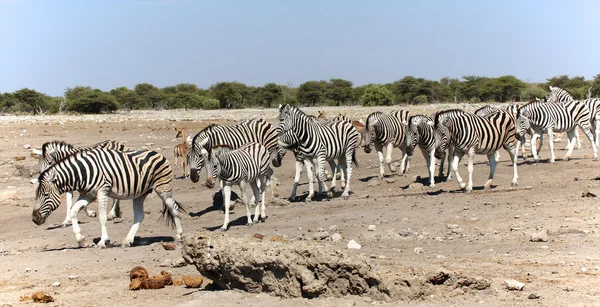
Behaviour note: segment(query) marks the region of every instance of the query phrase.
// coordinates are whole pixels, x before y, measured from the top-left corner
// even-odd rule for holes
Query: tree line
[[[325,105],[337,106],[350,105],[379,106],[384,105],[423,104],[445,102],[459,103],[464,102],[494,102],[529,101],[546,96],[550,85],[566,89],[577,99],[600,96],[600,73],[590,80],[578,76],[572,77],[565,75],[550,78],[544,83],[527,83],[511,75],[494,78],[477,76],[464,76],[460,79],[445,77],[438,81],[408,76],[394,82],[385,84],[371,84],[356,86],[349,80],[335,79],[305,82],[296,87],[289,84],[268,83],[263,86],[249,86],[239,82],[219,82],[206,89],[200,88],[194,84],[184,83],[160,88],[148,83],[137,84],[133,89],[118,87],[107,92],[87,86],[77,86],[66,89],[63,97],[53,97],[27,88],[0,94],[0,113],[18,113],[51,114],[63,112],[88,113],[102,113],[120,110],[149,109],[219,109],[257,107],[271,108],[283,103],[308,106]]]

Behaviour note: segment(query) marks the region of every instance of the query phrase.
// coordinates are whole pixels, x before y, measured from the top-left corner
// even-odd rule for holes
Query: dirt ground
[[[595,197],[581,197],[588,192],[600,195],[598,162],[592,161],[590,142],[583,140],[583,149],[575,150],[571,161],[561,161],[566,141],[557,141],[557,163],[519,161],[519,189],[510,189],[512,171],[507,153],[503,151],[492,190],[481,190],[489,172],[485,156],[478,156],[474,176],[475,191],[470,194],[459,193],[456,181],[439,182],[437,188],[431,189],[422,184],[427,176],[424,159],[418,150],[412,158],[408,176],[391,175],[377,184],[373,179],[377,173],[377,154],[358,151],[360,166],[354,169],[351,185],[352,194],[348,202],[339,198],[340,192],[331,200],[292,203],[288,206],[267,206],[268,220],[247,228],[243,209],[237,207],[228,234],[253,240],[252,235],[258,232],[266,237],[281,236],[289,241],[312,240],[316,232],[339,233],[343,240],[335,242],[326,239],[316,243],[330,245],[348,254],[364,255],[374,267],[390,267],[417,272],[441,269],[484,278],[492,284],[485,290],[449,289],[438,295],[424,295],[417,299],[392,302],[375,301],[371,298],[354,296],[308,299],[285,299],[265,294],[246,293],[238,290],[210,291],[171,286],[158,290],[128,291],[129,270],[138,265],[144,266],[154,275],[165,269],[177,277],[198,273],[193,266],[172,267],[168,264],[181,259],[181,250],[167,251],[159,243],[173,241],[174,231],[158,221],[161,204],[155,195],[148,197],[146,203],[147,214],[132,248],[77,248],[72,229],[57,226],[65,217],[65,205],[60,206],[41,227],[31,221],[35,190],[28,180],[36,176],[37,159],[24,146],[40,147],[46,141],[64,140],[77,146],[85,146],[109,139],[125,142],[129,147],[154,149],[163,154],[173,163],[174,127],[185,127],[193,134],[211,122],[226,123],[250,117],[262,117],[274,121],[277,110],[256,110],[223,111],[165,111],[135,112],[96,116],[8,116],[0,117],[0,271],[0,306],[34,304],[28,300],[20,302],[20,297],[44,290],[55,298],[54,306],[207,306],[362,306],[384,304],[505,306],[510,304],[556,306],[600,306],[600,237],[599,233],[600,203]],[[192,214],[183,218],[184,231],[189,234],[199,230],[219,230],[224,216],[213,204],[214,189],[205,188],[185,178],[174,181],[176,199]],[[108,222],[109,236],[113,242],[121,243],[132,223],[131,201],[122,201],[123,219],[121,223]],[[290,194],[294,172],[293,155],[288,154],[282,167],[275,170],[282,198]],[[100,236],[99,221],[80,212],[82,231],[90,243]],[[324,108],[329,114],[346,113],[351,117],[366,117],[374,108],[331,108]],[[508,291],[505,285],[507,278],[525,283],[524,291]],[[530,242],[530,233],[547,231],[547,242]],[[410,111],[428,114],[450,105],[436,105]],[[307,194],[306,176],[304,172],[297,192]],[[345,245],[353,238],[363,248],[349,250]],[[316,115],[319,108],[306,108],[307,113]],[[550,157],[545,144],[541,159]],[[466,177],[466,168],[462,162],[459,171]],[[394,159],[401,157],[396,150]]]

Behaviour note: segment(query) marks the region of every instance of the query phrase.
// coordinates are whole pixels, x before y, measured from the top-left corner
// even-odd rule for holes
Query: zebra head
[[[281,147],[287,149],[292,149],[297,147],[299,143],[298,138],[296,134],[293,130],[294,124],[294,119],[297,113],[301,112],[300,110],[288,104],[284,104],[279,106],[279,114],[276,120],[275,128],[279,137],[278,144]]]
[[[57,186],[57,179],[56,172],[53,168],[49,168],[41,173],[38,179],[38,186],[36,190],[36,201],[32,215],[32,221],[37,225],[41,225],[45,222],[47,217],[60,205],[60,192]]]
[[[567,91],[559,87],[557,87],[549,86],[550,92],[544,99],[545,102],[557,102],[562,103],[572,101],[574,100],[574,97]]]
[[[525,133],[531,129],[531,124],[528,115],[528,110],[529,109],[524,107],[523,110],[520,110],[517,117],[516,122],[516,139],[523,142],[525,139]]]
[[[203,167],[208,155],[207,151],[204,146],[210,146],[209,138],[206,131],[210,126],[200,132],[190,140],[188,137],[188,151],[186,159],[188,164],[190,168],[190,180],[195,183],[199,181],[199,174]],[[208,177],[207,179],[206,185],[212,189],[212,183]]]
[[[422,116],[416,115],[410,117],[406,128],[405,139],[405,145],[406,149],[405,151],[407,155],[412,156],[413,153],[420,140],[420,131],[422,130],[421,125],[426,124],[426,119]]]
[[[58,156],[59,152],[63,151],[64,152],[72,150],[73,146],[64,142],[60,141],[53,141],[51,142],[43,143],[41,153],[39,156],[38,166],[41,172],[42,172],[49,168],[56,163],[57,160],[60,160],[60,157]]]
[[[370,154],[374,145],[375,133],[376,127],[379,121],[379,117],[384,113],[378,111],[371,114],[367,117],[363,134],[364,142],[363,148],[365,153]]]

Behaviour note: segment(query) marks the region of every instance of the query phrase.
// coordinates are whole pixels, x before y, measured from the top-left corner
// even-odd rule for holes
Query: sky
[[[133,1],[120,0],[88,1],[32,1],[0,0],[0,92],[10,92],[26,87],[54,96],[61,96],[66,88],[82,85],[104,90],[146,82],[162,87],[182,83],[193,83],[204,88],[221,81],[236,81],[255,86],[271,82],[296,86],[310,80],[349,79],[356,85],[392,82],[408,75],[436,80],[445,76],[459,78],[465,75],[494,76],[513,75],[528,82],[540,82],[557,75],[583,76],[588,80],[600,72],[600,0],[399,0],[395,1],[309,0]]]

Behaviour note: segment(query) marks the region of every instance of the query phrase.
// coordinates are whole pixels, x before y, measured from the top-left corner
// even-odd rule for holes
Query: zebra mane
[[[467,114],[471,114],[460,109],[448,109],[450,110],[446,110],[438,112],[435,116],[434,123],[434,127],[437,129],[439,127],[441,119],[448,116],[448,115],[457,114],[462,115]]]
[[[213,150],[224,149],[228,151],[235,149],[230,145],[228,144],[217,144],[207,149],[208,157],[208,158],[212,160],[213,156]]]
[[[45,156],[49,148],[63,147],[67,147],[70,150],[74,148],[74,146],[70,144],[63,141],[58,140],[54,140],[56,141],[47,142],[42,145],[42,156]]]

